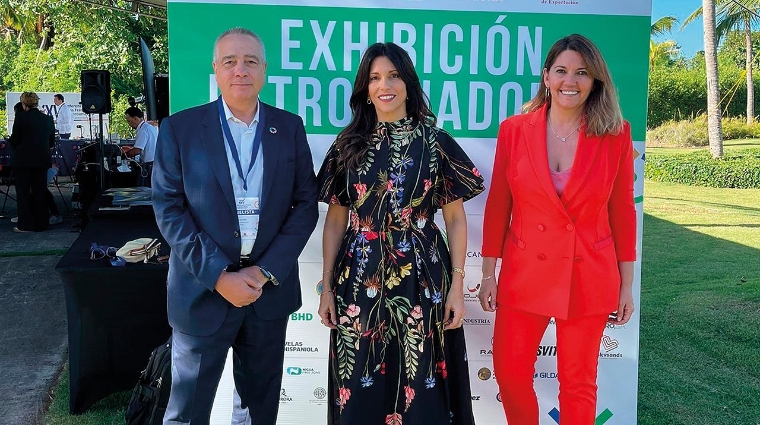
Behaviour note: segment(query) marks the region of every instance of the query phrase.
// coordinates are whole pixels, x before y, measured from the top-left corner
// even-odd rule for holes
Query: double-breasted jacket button
[[[240,236],[240,235],[239,231],[235,230],[234,233],[233,232],[235,238],[239,238]]]
[[[537,259],[541,261],[542,261],[546,260],[546,256],[542,253],[538,253],[540,254],[537,254]]]
[[[574,259],[575,262],[580,262],[584,259],[582,257],[578,256],[577,255]]]
[[[545,231],[545,226],[543,224],[539,224],[537,227],[538,230],[541,231]]]
[[[566,227],[567,230],[570,231],[574,230],[574,225],[572,224],[567,224]]]

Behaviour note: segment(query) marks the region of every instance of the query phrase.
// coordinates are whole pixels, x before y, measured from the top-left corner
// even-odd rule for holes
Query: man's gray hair
[[[229,35],[242,35],[249,36],[258,41],[261,46],[262,54],[262,61],[266,62],[266,57],[265,46],[260,36],[252,31],[246,28],[240,27],[235,27],[227,30],[220,34],[217,38],[214,44],[213,55],[213,61],[216,61],[217,57],[218,49],[218,45],[222,39]]]

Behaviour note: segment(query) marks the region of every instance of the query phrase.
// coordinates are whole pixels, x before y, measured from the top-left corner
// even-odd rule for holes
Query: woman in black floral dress
[[[474,424],[464,333],[461,327],[464,316],[463,281],[468,228],[462,203],[484,191],[483,179],[469,158],[450,135],[438,128],[408,53],[393,43],[379,43],[369,47],[362,58],[350,102],[354,117],[330,148],[319,172],[320,200],[329,205],[323,236],[324,270],[319,312],[324,324],[332,329],[330,344],[330,389],[329,424],[464,425]],[[448,237],[444,237],[434,222],[434,214],[441,208]]]

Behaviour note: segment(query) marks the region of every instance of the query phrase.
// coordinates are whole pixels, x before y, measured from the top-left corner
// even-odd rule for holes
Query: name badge
[[[240,228],[242,246],[241,247],[241,254],[246,255],[250,253],[256,238],[259,226],[260,208],[260,202],[259,197],[237,197],[236,202],[237,212]]]

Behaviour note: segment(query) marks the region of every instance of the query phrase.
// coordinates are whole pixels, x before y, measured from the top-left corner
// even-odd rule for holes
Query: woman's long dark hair
[[[348,167],[354,169],[360,165],[369,147],[369,136],[373,131],[377,123],[377,116],[374,105],[367,103],[370,69],[373,60],[378,57],[386,57],[394,65],[406,87],[407,94],[406,107],[406,114],[419,121],[435,125],[435,116],[429,106],[429,99],[422,89],[420,81],[410,57],[406,51],[393,42],[372,44],[365,52],[358,69],[352,94],[350,98],[350,105],[353,115],[350,123],[338,134],[336,146],[340,155],[340,160]]]

